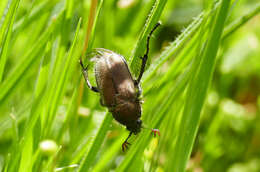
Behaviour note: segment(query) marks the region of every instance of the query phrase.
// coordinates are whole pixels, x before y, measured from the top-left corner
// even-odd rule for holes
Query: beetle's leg
[[[148,58],[149,48],[150,38],[155,29],[160,25],[160,22],[158,22],[154,27],[149,34],[147,38],[146,51],[146,52],[142,58],[142,63],[140,73],[137,80],[136,79],[136,84],[139,84],[145,69],[145,66]]]
[[[131,144],[127,142],[130,137],[131,137],[132,133],[131,131],[130,133],[122,145],[122,151],[124,152],[128,147],[128,145],[132,145]]]
[[[79,62],[82,68],[82,71],[86,82],[88,87],[93,91],[95,92],[99,92],[98,88],[91,85],[91,84],[88,78],[88,66],[86,67],[84,67],[81,57],[79,61]]]

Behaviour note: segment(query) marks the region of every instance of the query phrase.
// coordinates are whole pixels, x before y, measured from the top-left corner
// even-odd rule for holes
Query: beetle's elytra
[[[161,23],[157,23],[150,33],[147,38],[147,43],[146,52],[142,58],[142,63],[139,75],[137,79],[133,79],[127,64],[124,57],[116,53],[106,49],[100,48],[95,49],[95,54],[94,58],[96,63],[95,64],[95,69],[96,87],[92,86],[88,78],[88,72],[87,74],[88,67],[84,68],[81,58],[80,61],[84,77],[88,86],[92,91],[100,93],[100,99],[101,105],[107,107],[117,121],[123,125],[131,132],[125,141],[122,146],[123,151],[126,149],[129,143],[127,141],[133,133],[137,135],[140,131],[142,126],[142,122],[140,119],[142,111],[141,102],[139,97],[141,93],[140,83],[145,67],[148,56],[149,50],[149,44],[150,38],[153,32]],[[160,132],[156,129],[151,130],[155,134]]]

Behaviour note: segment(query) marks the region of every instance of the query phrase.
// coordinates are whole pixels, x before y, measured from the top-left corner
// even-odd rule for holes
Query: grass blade
[[[83,172],[88,171],[92,164],[95,159],[96,155],[98,152],[105,138],[105,137],[113,118],[111,114],[107,113],[106,113],[105,117],[101,125],[89,150],[82,161],[78,170],[79,172]]]
[[[224,28],[225,20],[227,16],[229,8],[230,0],[222,0],[219,11],[214,25],[211,33],[206,47],[204,51],[201,64],[198,71],[196,75],[192,80],[188,89],[187,94],[187,101],[184,110],[180,125],[180,132],[178,137],[178,141],[175,148],[174,153],[176,158],[173,164],[173,171],[180,172],[185,170],[186,164],[190,155],[192,148],[193,143],[195,139],[196,134],[199,123],[200,116],[200,112],[211,80],[214,69],[214,65],[216,60],[216,56],[220,41],[222,32]]]
[[[7,58],[8,50],[11,37],[13,26],[16,14],[17,9],[19,5],[20,0],[15,0],[17,1],[12,1],[11,7],[8,11],[8,13],[3,25],[0,30],[0,46],[1,44],[0,53],[0,83],[2,82],[3,76],[4,71]],[[5,32],[6,31],[7,31],[6,36],[4,36]]]
[[[0,104],[2,104],[7,98],[7,97],[11,95],[11,94],[17,86],[18,84],[24,77],[21,76],[25,75],[27,75],[26,74],[37,60],[39,60],[40,55],[44,48],[49,38],[55,27],[56,22],[52,22],[54,23],[46,30],[35,44],[30,50],[29,52],[22,57],[22,59],[18,65],[14,68],[12,72],[4,81],[0,86],[0,88],[2,91],[0,93]]]
[[[142,57],[144,54],[146,42],[147,37],[151,30],[158,21],[167,2],[167,0],[156,0],[154,5],[147,20],[146,19],[146,23],[141,35],[140,36],[137,43],[135,48],[133,52],[132,58],[130,60],[130,66],[131,70],[136,77],[139,72],[141,62],[140,57]]]

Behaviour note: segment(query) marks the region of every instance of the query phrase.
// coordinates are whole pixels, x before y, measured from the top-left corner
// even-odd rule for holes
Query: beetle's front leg
[[[146,48],[146,52],[142,58],[141,56],[142,62],[141,68],[137,81],[136,79],[137,84],[139,84],[144,72],[146,64],[148,58],[149,48],[150,38],[155,29],[160,25],[160,22],[158,22],[154,27],[149,34],[147,38]]]
[[[98,88],[91,85],[91,84],[88,78],[88,66],[86,67],[84,67],[81,57],[79,61],[79,62],[82,68],[83,75],[87,84],[87,85],[91,90],[95,92],[99,92]]]

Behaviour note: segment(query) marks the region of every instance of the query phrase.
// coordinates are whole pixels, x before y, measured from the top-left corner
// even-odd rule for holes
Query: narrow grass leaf
[[[222,38],[223,40],[227,38],[227,37],[233,33],[242,26],[255,16],[260,13],[260,3],[259,3],[257,4],[256,4],[254,9],[251,10],[251,11],[244,15],[239,18],[230,24],[226,27],[225,28]]]
[[[12,33],[14,21],[15,19],[17,9],[19,5],[20,0],[15,0],[17,1],[12,1],[11,7],[8,11],[8,13],[5,21],[2,27],[1,26],[0,35],[0,56],[0,83],[2,82],[3,76],[4,71],[7,58],[9,45]],[[6,36],[4,36],[5,31],[7,31]]]
[[[202,13],[178,36],[174,42],[173,42],[163,51],[158,59],[156,59],[146,72],[144,74],[144,82],[145,82],[151,78],[156,72],[168,59],[172,57],[182,48],[185,43],[190,40],[199,27],[202,21],[203,13]]]
[[[13,31],[16,32],[22,31],[22,29],[29,25],[34,23],[36,21],[42,16],[47,13],[50,13],[53,7],[56,5],[57,1],[50,0],[46,0],[48,1],[41,2],[35,6],[32,10],[29,15],[24,16],[15,23],[14,26]]]
[[[41,107],[42,94],[38,94],[38,97],[34,97],[34,100],[32,105],[30,115],[28,119],[27,117],[27,125],[25,125],[25,130],[23,131],[26,131],[23,136],[23,140],[21,140],[20,147],[20,152],[17,152],[18,155],[21,154],[21,158],[19,166],[19,171],[30,171],[32,170],[33,150],[34,146],[33,145],[35,141],[33,135],[35,130],[33,130],[34,127],[36,123],[40,113]],[[31,67],[33,62],[35,61],[37,56],[35,55],[39,54],[38,50],[39,51],[43,50],[49,39],[51,34],[60,21],[60,16],[62,16],[63,12],[58,16],[57,20],[52,23],[39,40],[39,41],[31,51],[25,56],[24,63],[26,64],[19,64],[12,74],[11,75],[10,82],[13,82],[10,86],[12,89],[13,85],[14,84],[18,82],[20,78],[13,78],[16,77],[16,72],[23,74],[26,72],[27,68]],[[30,61],[28,63],[26,59]]]
[[[158,21],[167,2],[167,0],[156,0],[152,9],[146,21],[146,23],[142,32],[138,40],[135,48],[133,52],[132,58],[130,60],[130,66],[131,70],[136,77],[138,73],[140,68],[141,61],[140,56],[141,58],[144,54],[147,37],[151,30]]]
[[[56,111],[61,98],[64,94],[64,90],[68,80],[69,76],[70,70],[72,70],[72,63],[74,57],[75,59],[74,55],[75,47],[79,32],[81,23],[81,19],[80,19],[77,25],[77,27],[74,39],[71,47],[70,48],[67,59],[66,60],[64,67],[63,65],[63,70],[59,74],[58,78],[56,78],[58,81],[57,85],[55,85],[55,91],[53,95],[51,95],[52,102],[50,108],[50,114],[49,119],[47,122],[48,129],[49,128],[51,128],[52,124],[53,124]]]
[[[22,59],[13,70],[7,77],[0,86],[1,91],[0,94],[0,104],[2,104],[11,94],[18,85],[21,80],[24,79],[23,75],[27,75],[26,74],[40,57],[48,40],[55,27],[57,22],[53,21],[53,23],[49,27],[41,36],[38,40],[32,47],[29,51],[29,52],[24,55],[21,59]]]
[[[214,65],[216,60],[216,56],[222,32],[224,28],[225,20],[227,16],[229,8],[230,0],[223,0],[220,5],[220,9],[217,16],[216,21],[210,34],[208,42],[203,54],[202,61],[197,73],[196,77],[193,78],[187,93],[187,101],[184,110],[180,125],[180,131],[174,153],[176,158],[175,159],[173,167],[173,171],[180,172],[185,171],[186,164],[190,155],[192,147],[196,134],[199,123],[201,109],[211,80],[214,69]]]
[[[117,141],[114,141],[112,145],[110,145],[108,150],[105,152],[104,153],[97,163],[93,168],[93,171],[98,172],[104,171],[106,166],[107,166],[113,157],[120,151],[121,151],[121,146],[128,134],[129,133],[124,133],[124,134],[119,136],[116,140]]]
[[[88,152],[82,161],[78,170],[80,172],[84,172],[89,170],[89,169],[92,165],[95,159],[98,152],[99,152],[100,148],[101,147],[104,140],[107,132],[111,123],[113,118],[111,114],[107,113],[106,113],[105,117],[99,129],[91,146]]]

